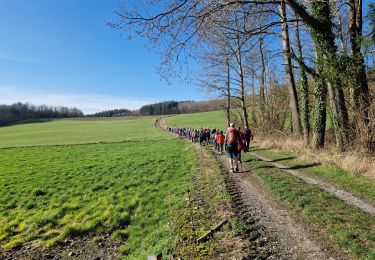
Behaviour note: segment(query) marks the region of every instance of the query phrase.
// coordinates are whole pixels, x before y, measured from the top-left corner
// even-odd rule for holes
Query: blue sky
[[[122,1],[119,0],[0,0],[0,103],[8,104],[19,101],[37,104],[76,106],[86,113],[90,113],[107,109],[118,108],[126,108],[135,109],[147,103],[166,100],[200,100],[206,98],[205,94],[199,93],[195,87],[176,80],[168,84],[157,74],[156,69],[159,64],[159,56],[144,47],[145,41],[141,39],[128,40],[127,36],[105,26],[105,22],[114,18],[113,12]]]
[[[131,41],[124,35],[105,26],[105,22],[115,18],[113,13],[122,1],[129,3],[139,3],[139,0],[0,0],[0,104],[8,104],[20,101],[38,104],[76,106],[86,113],[90,113],[115,108],[124,108],[135,109],[145,104],[167,100],[201,100],[210,97],[192,85],[176,80],[169,84],[160,78],[156,71],[160,61],[159,56],[145,47],[146,41],[135,37]],[[364,0],[363,5],[366,14],[369,0]]]

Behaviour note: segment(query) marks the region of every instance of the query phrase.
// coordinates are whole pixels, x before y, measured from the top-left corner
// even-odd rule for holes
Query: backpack
[[[249,128],[246,128],[244,134],[245,132],[245,137],[248,138],[252,137],[251,136],[251,132]]]
[[[217,140],[219,144],[223,144],[224,142],[224,136],[222,134],[218,134],[217,136]]]
[[[246,150],[246,146],[242,141],[238,143],[238,151],[241,151]]]
[[[230,128],[228,131],[228,142],[231,143],[236,143],[238,138],[238,133],[237,129],[233,128]]]

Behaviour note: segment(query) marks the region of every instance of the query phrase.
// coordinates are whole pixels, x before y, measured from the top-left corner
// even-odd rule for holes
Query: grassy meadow
[[[190,144],[154,127],[155,117],[138,118],[82,119],[55,120],[21,124],[0,128],[0,250],[8,250],[20,247],[27,242],[35,246],[46,248],[55,246],[66,239],[88,237],[94,240],[108,233],[113,240],[122,244],[121,251],[128,259],[140,259],[151,253],[166,252],[175,244],[176,240],[191,238],[191,234],[179,235],[173,223],[183,222],[189,231],[190,218],[180,217],[189,192],[193,191],[192,182],[194,173],[205,171],[199,167],[196,151]],[[374,218],[347,205],[316,187],[306,184],[290,175],[268,167],[267,163],[257,161],[247,153],[245,160],[254,173],[277,195],[291,203],[307,222],[323,232],[340,246],[349,250],[358,257],[373,257],[374,235],[373,224]],[[314,165],[296,160],[290,153],[277,153],[257,148],[257,152],[275,159],[344,188],[373,202],[373,184],[337,167],[326,165]],[[216,111],[165,117],[165,126],[180,127],[204,127],[225,129],[226,121],[224,111]],[[217,169],[208,170],[208,166],[204,169],[211,173],[206,189],[212,190],[211,179],[217,178]],[[211,196],[222,198],[224,191]],[[209,228],[202,224],[202,232]],[[211,200],[206,205],[217,205]],[[205,220],[209,227],[215,224]],[[208,209],[198,209],[203,212]]]
[[[0,180],[0,249],[11,249],[31,241],[34,246],[50,247],[67,238],[88,236],[94,238],[103,234],[110,234],[114,240],[126,242],[121,250],[129,258],[143,257],[150,253],[165,251],[169,248],[175,236],[171,223],[177,218],[178,210],[184,201],[188,187],[188,182],[196,168],[195,154],[192,147],[153,127],[154,118],[140,118],[142,119],[70,120],[59,120],[41,123],[33,123],[0,128],[0,159],[1,163]],[[99,143],[101,142],[119,142],[117,143]],[[133,142],[123,142],[129,139]]]
[[[106,142],[117,142],[147,140],[166,138],[166,135],[157,129],[152,127],[155,121],[155,117],[145,117],[140,119],[134,118],[102,118],[68,119],[64,119],[48,121],[42,121],[38,123],[29,123],[21,124],[0,128],[0,148],[32,146],[56,145],[80,144]]]
[[[226,118],[225,111],[214,111],[212,112],[208,112],[188,114],[183,114],[175,116],[165,118],[166,126],[177,127],[182,127],[201,128],[201,127],[205,128],[207,127],[211,129],[215,128],[218,129],[226,129]]]

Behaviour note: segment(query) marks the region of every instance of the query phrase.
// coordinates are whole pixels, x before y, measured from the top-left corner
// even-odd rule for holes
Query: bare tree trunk
[[[289,33],[288,29],[286,9],[284,0],[281,0],[279,7],[281,17],[282,27],[282,33],[283,37],[282,38],[284,59],[285,65],[284,63],[285,68],[286,78],[287,78],[289,91],[290,107],[292,113],[293,133],[296,137],[301,137],[302,133],[301,132],[301,127],[299,114],[299,110],[298,99],[295,81],[293,73],[291,58],[290,49]]]
[[[307,76],[304,67],[300,65],[299,64],[300,84],[300,91],[301,115],[301,119],[303,131],[303,135],[306,146],[309,142],[310,130],[310,110],[309,106],[308,83]],[[300,60],[303,61],[303,56],[302,47],[299,34],[299,24],[297,20],[296,25],[295,34],[297,46],[298,54]]]
[[[259,49],[261,57],[261,69],[260,86],[259,90],[260,98],[260,105],[261,113],[263,113],[265,108],[265,72],[266,74],[265,59],[263,49],[263,38],[261,37],[259,41]]]
[[[339,35],[338,34],[340,41],[340,51],[342,55],[347,55],[347,45],[345,39],[345,34],[343,26],[342,16],[341,16],[339,11],[339,7],[336,6],[335,8],[336,8],[335,10]]]
[[[256,124],[256,119],[255,110],[256,112],[255,105],[256,105],[255,102],[255,74],[254,65],[252,62],[251,75],[251,80],[252,96],[252,118],[253,124]]]
[[[227,125],[229,128],[230,122],[230,117],[231,99],[230,81],[230,71],[229,56],[228,54],[226,58],[227,76],[227,100],[226,109]]]
[[[360,44],[360,40],[362,36],[362,0],[349,0],[349,34],[352,56],[356,69],[355,77],[353,81],[353,96],[354,104],[356,109],[355,118],[356,131],[360,138],[363,138],[362,147],[367,150],[371,149],[371,135],[369,125],[369,111],[371,103],[364,60],[361,50]]]
[[[239,34],[240,33],[236,32],[236,42],[237,44],[236,49],[236,53],[238,66],[238,70],[240,81],[240,97],[241,105],[243,116],[243,121],[244,127],[248,128],[249,126],[248,119],[248,115],[246,106],[245,95],[245,86],[243,70],[242,57],[241,39]],[[236,26],[237,31],[238,29],[238,20],[237,13],[235,18]]]

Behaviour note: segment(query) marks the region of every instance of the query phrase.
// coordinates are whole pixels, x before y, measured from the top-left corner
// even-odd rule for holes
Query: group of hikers
[[[198,129],[192,128],[174,128],[168,127],[167,130],[174,133],[180,137],[184,137],[188,139],[193,143],[197,142],[201,145],[207,145],[211,143],[214,145],[214,150],[223,155],[225,149],[227,158],[228,157],[229,160],[232,174],[234,171],[239,172],[239,164],[242,164],[241,155],[242,151],[246,152],[249,151],[250,143],[254,137],[253,131],[250,130],[250,128],[246,127],[242,130],[241,127],[235,127],[234,123],[230,123],[230,125],[226,131],[214,128],[215,129],[203,128]]]

